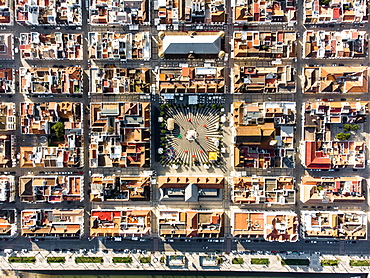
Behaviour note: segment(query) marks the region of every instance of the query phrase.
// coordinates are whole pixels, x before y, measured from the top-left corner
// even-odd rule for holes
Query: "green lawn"
[[[65,257],[48,257],[47,259],[47,263],[65,263]]]
[[[370,266],[370,261],[368,260],[350,260],[350,266]]]
[[[304,265],[308,266],[310,263],[309,259],[283,259],[281,262],[282,265]]]
[[[251,264],[266,265],[270,264],[269,263],[269,259],[265,258],[259,259],[261,258],[252,258],[251,260]]]
[[[132,258],[130,257],[113,257],[112,261],[114,262],[112,263],[132,263]]]
[[[338,266],[339,261],[337,260],[321,260],[321,266]]]
[[[243,258],[233,258],[232,260],[232,264],[243,264],[244,261]]]
[[[36,260],[35,257],[9,257],[8,260],[8,262],[13,263],[35,263]]]
[[[151,257],[140,257],[139,260],[141,263],[151,263]]]
[[[75,263],[103,263],[103,258],[101,257],[76,257],[75,259]]]

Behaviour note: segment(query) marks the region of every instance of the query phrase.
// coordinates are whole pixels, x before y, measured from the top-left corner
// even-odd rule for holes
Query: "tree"
[[[115,130],[113,126],[109,126],[111,127],[108,127],[108,133],[110,134],[114,133],[114,129]]]
[[[351,125],[349,124],[345,124],[344,127],[344,131],[350,131],[351,129]]]
[[[341,141],[348,140],[351,136],[351,134],[350,133],[346,133],[340,132],[342,133],[338,133],[336,136],[336,140],[337,139]]]
[[[55,133],[58,138],[63,137],[63,136],[65,132],[64,125],[62,122],[58,122],[54,124],[51,128]]]
[[[324,188],[320,185],[321,186],[317,186],[317,190],[320,191],[324,190],[322,189]]]
[[[351,128],[353,131],[357,131],[359,128],[360,127],[356,124],[351,127]]]

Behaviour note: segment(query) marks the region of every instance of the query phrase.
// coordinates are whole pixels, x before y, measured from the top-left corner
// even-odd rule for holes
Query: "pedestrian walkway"
[[[22,252],[24,251],[9,253],[0,252],[0,268],[3,270],[72,270],[167,270],[190,270],[203,271],[207,270],[234,271],[253,272],[251,271],[266,272],[296,272],[349,273],[369,273],[370,267],[350,267],[350,260],[358,260],[362,261],[369,260],[370,256],[356,256],[312,255],[263,255],[197,253],[166,252],[145,252],[145,254],[139,253],[104,251],[91,251],[82,250],[78,252],[32,251]],[[307,259],[311,262],[309,266],[299,265],[283,265],[281,261],[285,259],[298,260]],[[9,257],[30,257],[35,258],[35,263],[9,263]],[[114,263],[113,258],[131,257],[131,263]],[[95,262],[89,262],[77,263],[75,259],[80,257],[95,258]],[[62,257],[66,261],[63,263],[48,263],[48,258],[58,258]],[[337,263],[337,266],[321,266],[323,260]],[[237,258],[242,259],[242,264],[234,264],[233,259]]]

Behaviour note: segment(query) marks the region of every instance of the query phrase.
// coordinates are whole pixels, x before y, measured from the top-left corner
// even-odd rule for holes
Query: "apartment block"
[[[91,175],[91,185],[90,201],[93,202],[116,201],[149,201],[150,197],[150,188],[151,182],[150,177],[143,177],[115,176],[117,175],[111,176],[96,174]]]
[[[354,177],[316,177],[306,176],[302,177],[301,188],[301,201],[304,203],[324,203],[351,202],[351,204],[357,202],[364,202],[365,200],[364,192],[365,188],[364,183],[364,178],[356,176]]]
[[[130,33],[126,33],[128,34],[112,32],[90,32],[88,35],[88,55],[90,59],[113,60],[149,60],[151,57],[151,41],[149,32]]]
[[[42,34],[37,32],[32,32],[30,33],[21,33],[19,41],[20,41],[19,46],[21,58],[28,60],[61,60],[65,59],[72,60],[83,60],[83,49],[82,34],[64,33],[58,32],[46,34]]]
[[[90,130],[91,134],[90,141],[90,167],[148,167],[150,164],[150,102],[116,102],[114,103],[104,102],[102,103],[91,103],[90,114]]]
[[[243,205],[248,204],[264,204],[295,205],[295,181],[293,177],[260,177],[254,176],[252,177],[233,177],[233,183],[232,198],[234,203]]]
[[[15,92],[15,80],[14,69],[8,68],[1,68],[0,71],[0,94],[14,94]]]
[[[13,19],[13,15],[14,11],[13,4],[11,1],[7,0],[2,0],[4,1],[0,2],[0,25],[12,25],[14,20]]]
[[[149,7],[150,1],[144,0],[138,0],[134,1],[128,0],[124,0],[120,1],[116,0],[111,1],[105,0],[90,0],[89,13],[89,22],[91,25],[106,26],[133,25],[144,24],[149,21]]]
[[[259,0],[255,1],[249,0],[235,0],[233,7],[234,22],[241,24],[255,22],[263,24],[292,23],[297,21],[297,1],[293,0],[278,1],[274,1],[270,0],[266,1]]]
[[[15,180],[14,176],[8,175],[3,175],[5,176],[0,176],[0,203],[7,203],[14,202],[16,197],[16,192]],[[0,216],[1,214],[1,209],[0,211]]]
[[[141,93],[150,94],[151,70],[147,68],[92,68],[90,71],[90,94],[112,94],[135,93]]]
[[[296,116],[296,104],[293,102],[276,102],[250,103],[236,102],[232,104],[233,117],[232,138],[234,146],[234,167],[238,169],[246,167],[266,169],[269,168],[295,168],[295,161],[294,157],[295,153],[294,146],[294,140]]]
[[[14,38],[13,34],[9,33],[1,33],[0,36],[0,59],[3,60],[14,60]],[[0,26],[1,24],[1,7],[0,9]]]
[[[151,210],[142,210],[126,209],[124,210],[92,210],[90,220],[90,236],[97,237],[142,237],[151,235]]]
[[[58,68],[20,68],[19,70],[20,82],[21,86],[20,87],[21,93],[29,95],[38,94],[36,95],[47,94],[59,94],[78,95],[83,93],[83,82],[82,77],[83,75],[82,68],[78,66],[74,67]]]
[[[15,209],[0,209],[0,238],[12,238],[17,236],[17,214]]]
[[[356,169],[365,169],[365,150],[366,152],[365,142],[359,133],[362,131],[365,118],[368,113],[368,102],[307,102],[303,104],[304,117],[303,136],[303,141],[301,145],[302,159],[304,166],[309,169],[337,169],[349,167]],[[346,132],[345,128],[351,128],[357,129]]]
[[[234,237],[261,238],[271,242],[296,242],[299,238],[298,231],[299,223],[298,218],[296,213],[288,211],[268,212],[266,211],[256,212],[240,210],[240,211],[233,211],[232,228],[232,233]]]
[[[185,210],[164,210],[159,212],[158,223],[159,221],[159,235],[162,237],[210,237],[223,237],[224,229],[224,212],[220,211],[207,211]]]
[[[208,1],[202,0],[192,0],[188,1],[184,0],[158,0],[158,16],[160,24],[169,24],[189,23],[223,24],[226,20],[225,0],[212,0]]]
[[[320,4],[320,0],[305,0],[304,5],[304,23],[344,23],[363,22],[368,20],[367,15],[367,1],[363,0],[343,0],[345,1],[333,0],[329,1],[329,3],[325,5]]]
[[[234,70],[234,93],[256,93],[260,94],[267,93],[296,93],[296,83],[295,79],[296,69],[289,65],[284,66],[268,67],[263,67],[243,66],[235,65]]]
[[[278,31],[274,32],[268,31],[238,31],[234,32],[232,42],[232,48],[234,51],[234,59],[257,58],[275,59],[288,58],[292,58],[296,57],[296,42],[297,44],[295,31]]]
[[[2,134],[4,135],[0,135],[0,147],[1,145],[0,152],[0,168],[4,168],[15,167],[16,165],[16,154],[17,156],[16,147],[16,136],[14,135],[8,135]]]
[[[19,178],[19,192],[20,198],[22,202],[35,203],[56,203],[72,201],[83,201],[83,190],[84,180],[83,176],[23,176]]]
[[[69,210],[47,209],[37,209],[33,210],[23,210],[21,213],[21,235],[30,238],[42,238],[75,239],[79,239],[83,235],[84,227],[84,210],[80,209]]]
[[[368,84],[369,72],[367,67],[349,67],[344,66],[340,67],[304,67],[304,93],[326,93],[333,94],[331,93],[343,94],[350,93],[354,94],[358,94],[367,93],[368,89]]]
[[[17,22],[22,25],[82,25],[82,18],[81,1],[77,0],[65,1],[61,1],[57,0],[55,1],[37,0],[30,3],[28,1],[20,0],[15,0],[15,17]]]
[[[9,102],[4,102],[0,103],[0,131],[5,131],[16,130],[16,110],[15,103]]]
[[[183,67],[181,68],[159,68],[159,87],[160,93],[225,93],[224,67]]]
[[[170,176],[158,176],[157,181],[158,187],[160,191],[160,200],[165,201],[181,201],[190,202],[209,201],[222,200],[223,195],[223,191],[225,184],[225,177],[217,177],[213,176],[209,177],[192,177]]]
[[[301,211],[301,217],[303,236],[306,238],[332,238],[342,240],[367,240],[367,216],[365,212],[358,211],[354,212],[344,211]]]
[[[316,58],[320,59],[327,58],[365,58],[367,53],[366,51],[368,42],[368,36],[366,31],[361,31],[354,29],[349,30],[333,31],[327,31],[323,30],[317,31],[306,31],[303,38],[304,46],[304,50],[303,57],[308,58]]]

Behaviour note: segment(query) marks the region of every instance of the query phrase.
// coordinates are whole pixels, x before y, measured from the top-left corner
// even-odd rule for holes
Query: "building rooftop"
[[[0,212],[0,238],[8,238],[12,237],[12,238],[17,236],[17,214],[15,209],[1,209]]]
[[[0,71],[0,94],[14,94],[15,92],[15,90],[14,69],[10,68],[1,68]]]
[[[0,35],[0,59],[5,60],[14,60],[14,49],[13,51],[14,45],[14,39],[13,34],[9,33],[3,33],[1,34]],[[0,26],[1,24],[1,7],[0,9]]]
[[[271,204],[288,205],[295,204],[295,181],[293,177],[233,177],[233,189],[232,194],[233,202],[239,204],[262,204],[264,203]]]
[[[303,139],[304,143],[302,156],[304,157],[303,161],[305,167],[309,169],[320,169],[343,168],[348,166],[362,170],[365,166],[365,143],[362,137],[359,137],[355,132],[349,133],[349,138],[343,140],[339,137],[337,137],[339,133],[344,134],[348,134],[343,132],[345,127],[352,127],[355,123],[356,130],[362,127],[365,115],[368,114],[368,102],[308,102],[303,103],[304,115]]]
[[[295,117],[296,111],[296,104],[292,102],[275,102],[253,103],[234,102],[233,106],[234,124],[233,130],[234,154],[234,167],[268,168],[272,167],[285,168],[294,168],[294,155],[295,151],[293,145]]]
[[[129,60],[149,60],[151,57],[151,41],[149,32],[130,33],[124,34],[125,33],[109,32],[89,32],[88,35],[88,54],[90,59]]]
[[[301,190],[301,201],[305,203],[311,203],[320,202],[324,203],[351,202],[364,202],[365,198],[363,194],[363,188],[364,178],[360,177],[316,177],[306,176],[302,177]]]
[[[226,16],[225,5],[224,0],[212,0],[208,1],[202,0],[189,0],[191,1],[183,0],[159,0],[158,3],[158,16],[160,24],[167,24],[192,23],[221,24],[225,22]]]
[[[267,212],[268,211],[262,212],[253,212],[240,210],[240,211],[233,211],[233,223],[232,232],[234,237],[263,238],[267,241],[274,242],[276,241],[281,242],[295,242],[299,239],[298,230],[299,224],[297,214],[289,211]]]
[[[222,67],[184,67],[180,68],[160,68],[158,73],[159,77],[159,87],[160,93],[224,93],[225,89],[224,68]]]
[[[7,176],[0,176],[0,203],[7,203],[14,202],[16,197],[15,186],[15,177],[10,175],[5,175]]]
[[[130,102],[122,103],[124,102],[112,103],[105,102],[101,103],[91,103],[90,114],[90,129],[92,133],[90,147],[90,167],[146,167],[150,165],[149,157],[150,151],[150,103],[146,102],[136,103]]]
[[[144,24],[149,21],[149,12],[147,9],[149,5],[149,1],[145,0],[134,0],[136,1],[128,0],[119,1],[101,0],[91,0],[90,5],[88,18],[91,25],[105,26],[107,25],[111,26],[124,25],[131,25]]]
[[[189,202],[197,202],[200,200],[204,201],[209,200],[213,200],[216,198],[222,198],[222,193],[224,188],[225,182],[224,177],[191,177],[169,176],[158,176],[157,179],[158,189],[159,187],[161,195],[160,199],[164,201],[167,200],[175,200]]]
[[[159,224],[159,235],[162,237],[218,237],[223,236],[223,223],[224,213],[219,211],[204,211],[188,210],[190,211],[182,210],[164,210],[159,212],[159,216],[158,220]]]
[[[110,94],[133,93],[150,93],[151,77],[151,73],[150,69],[144,68],[92,68],[90,71],[90,80],[91,84],[90,93],[93,94]]]
[[[367,216],[365,212],[358,211],[354,212],[342,211],[301,211],[301,218],[303,234],[305,238],[331,238],[349,240],[366,240],[367,236]]]
[[[81,94],[83,93],[82,84],[83,84],[82,79],[83,73],[81,67],[77,66],[76,67],[56,68],[20,68],[19,70],[21,89],[21,93],[28,94]]]
[[[360,94],[368,92],[368,81],[369,73],[367,67],[346,67],[343,66],[339,67],[304,67],[304,93],[334,93],[341,94],[345,93]]]
[[[127,209],[125,210],[92,210],[90,220],[90,236],[96,237],[101,236],[105,237],[110,236],[114,237],[117,236],[129,237],[140,236],[150,236],[151,232],[151,210],[143,210],[139,209],[135,210],[131,209]]]
[[[57,203],[71,201],[83,201],[83,186],[84,180],[83,176],[23,176],[19,178],[19,194],[22,202],[27,202],[31,203],[35,202],[40,203],[44,202],[51,203]]]
[[[60,60],[64,59],[73,60],[83,60],[83,49],[82,34],[78,34],[55,32],[56,33],[43,34],[36,32],[32,32],[30,33],[21,33],[19,41],[20,41],[19,46],[21,58],[28,60]]]
[[[295,78],[296,69],[289,66],[266,67],[262,67],[242,66],[236,65],[234,68],[234,93],[295,93],[296,89],[296,85]]]
[[[15,0],[15,17],[17,22],[22,25],[82,25],[82,15],[81,2],[77,0],[63,1],[56,0],[56,1],[35,0],[31,2],[20,0]]]
[[[233,16],[234,22],[241,23],[246,23],[255,22],[268,24],[271,23],[277,23],[296,22],[297,18],[297,1],[292,0],[280,1],[271,1],[273,0],[264,1],[260,0],[254,1],[236,0],[234,5],[233,3]]]
[[[107,176],[98,174],[94,174],[91,178],[91,186],[90,201],[93,202],[116,201],[148,201],[150,198],[150,183],[151,185],[150,177],[138,177],[116,176]]]
[[[0,168],[16,167],[16,155],[17,154],[16,150],[15,135],[8,135],[2,134],[4,135],[0,135]]]
[[[321,23],[330,22],[337,23],[365,22],[367,21],[367,17],[366,13],[367,9],[367,5],[365,0],[346,0],[339,2],[335,0],[331,0],[328,4],[321,5],[319,0],[306,0],[304,3],[304,23]]]
[[[234,59],[257,58],[275,59],[288,58],[292,58],[296,57],[296,33],[293,31],[278,31],[274,32],[268,31],[237,31],[233,33],[232,46],[234,50]]]
[[[50,238],[62,238],[77,239],[81,237],[83,233],[84,215],[84,210],[80,209],[69,210],[47,209],[43,210],[37,209],[35,210],[25,210],[21,211],[21,216],[22,220],[21,225],[21,236],[33,238],[35,237]]]
[[[349,30],[331,31],[319,30],[321,31],[306,31],[303,38],[304,46],[304,52],[303,56],[307,58],[316,58],[320,59],[325,58],[347,58],[351,57],[356,58],[361,58],[366,57],[366,46],[368,43],[368,36],[366,31],[361,31],[354,29]]]

